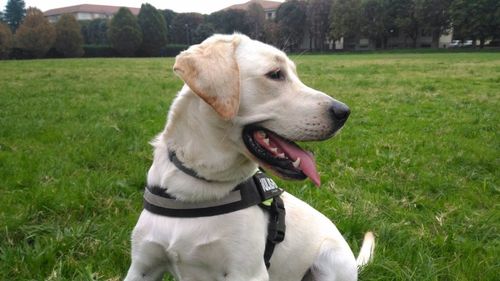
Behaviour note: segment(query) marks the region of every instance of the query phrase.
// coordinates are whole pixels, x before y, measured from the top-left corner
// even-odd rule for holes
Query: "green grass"
[[[360,280],[498,280],[500,249],[499,169],[500,165],[500,53],[387,54],[294,56],[302,81],[329,94],[351,106],[352,114],[341,134],[328,142],[302,144],[315,152],[323,184],[321,189],[314,188],[310,182],[278,182],[289,191],[309,203],[335,221],[356,254],[365,231],[372,230],[378,235],[375,259],[360,275]],[[163,129],[167,110],[181,84],[171,71],[173,59],[78,59],[70,60],[0,61],[0,280],[121,280],[128,269],[129,261],[130,234],[141,210],[141,194],[147,170],[152,160],[152,150],[147,142]]]

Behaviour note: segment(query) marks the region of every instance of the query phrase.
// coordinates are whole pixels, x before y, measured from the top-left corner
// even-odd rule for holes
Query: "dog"
[[[214,35],[182,52],[176,58],[173,70],[185,83],[170,107],[166,128],[152,142],[154,149],[154,159],[147,176],[147,184],[163,190],[177,204],[203,204],[226,199],[238,185],[252,177],[260,167],[286,179],[309,179],[319,187],[320,179],[312,154],[301,149],[294,141],[316,141],[329,139],[345,124],[350,112],[346,105],[321,92],[308,87],[299,80],[295,65],[282,51],[241,34]],[[373,255],[374,237],[371,232],[367,232],[357,259],[337,228],[330,220],[307,204],[284,191],[279,197],[284,203],[286,211],[286,230],[283,242],[276,244],[267,268],[264,258],[270,213],[256,205],[224,214],[198,217],[180,217],[160,215],[146,209],[142,211],[132,234],[131,264],[125,281],[161,280],[167,271],[178,281],[217,281],[221,280],[242,281],[313,281],[357,280],[358,268],[366,264]]]

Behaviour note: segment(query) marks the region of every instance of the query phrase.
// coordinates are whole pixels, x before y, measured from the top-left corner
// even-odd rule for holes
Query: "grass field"
[[[315,152],[323,184],[321,189],[314,188],[310,182],[279,182],[282,187],[311,204],[333,220],[357,254],[364,232],[371,229],[378,235],[375,259],[360,275],[360,280],[499,280],[500,266],[500,136],[500,53],[320,55],[294,57],[301,77],[306,84],[330,94],[350,106],[352,114],[344,129],[338,137],[323,143],[307,143],[303,145]],[[163,129],[169,105],[182,83],[171,72],[173,59],[77,59],[69,60],[0,61],[0,280],[121,280],[129,266],[129,237],[141,209],[141,196],[147,170],[152,160],[152,149],[147,142]]]

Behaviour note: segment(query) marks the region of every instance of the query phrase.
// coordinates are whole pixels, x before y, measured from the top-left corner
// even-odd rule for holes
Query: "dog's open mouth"
[[[257,159],[264,168],[268,168],[272,170],[280,176],[289,179],[297,179],[302,180],[308,177],[312,180],[315,185],[320,186],[320,178],[316,168],[315,161],[311,153],[302,149],[295,143],[282,137],[275,133],[266,129],[252,125],[244,127],[243,134],[243,140],[247,148]]]

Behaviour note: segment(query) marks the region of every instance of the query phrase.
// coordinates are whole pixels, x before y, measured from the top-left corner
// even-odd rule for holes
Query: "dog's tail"
[[[373,233],[371,232],[367,232],[364,237],[360,251],[358,256],[356,260],[358,268],[360,268],[370,262],[373,257],[375,245],[375,237]]]

